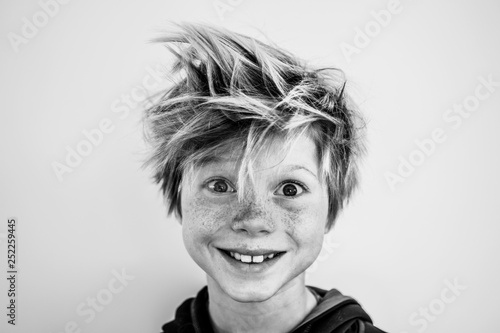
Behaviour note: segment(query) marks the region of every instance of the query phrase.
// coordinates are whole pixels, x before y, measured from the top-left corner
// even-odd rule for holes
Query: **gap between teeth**
[[[245,263],[251,263],[249,262],[259,263],[263,262],[267,258],[271,259],[276,255],[273,253],[269,254],[264,256],[265,255],[254,256],[246,255],[242,255],[238,253],[233,252],[229,252],[231,256],[232,257],[236,259]]]

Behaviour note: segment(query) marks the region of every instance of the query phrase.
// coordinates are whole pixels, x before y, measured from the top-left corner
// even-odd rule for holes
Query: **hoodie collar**
[[[313,294],[319,300],[317,305],[294,330],[294,331],[306,325],[330,311],[345,304],[352,303],[356,304],[356,301],[350,297],[342,295],[338,290],[334,289],[327,291],[323,289],[311,286],[306,286]],[[208,310],[208,287],[206,286],[198,292],[197,296],[193,301],[190,308],[192,324],[196,333],[214,333]]]
[[[349,303],[356,303],[356,301],[350,297],[342,295],[338,290],[334,289],[327,291],[323,289],[311,286],[306,286],[313,294],[318,299],[319,295],[319,300],[317,305],[304,319],[299,325],[297,325],[294,331],[308,324],[314,320],[320,317],[333,309]]]

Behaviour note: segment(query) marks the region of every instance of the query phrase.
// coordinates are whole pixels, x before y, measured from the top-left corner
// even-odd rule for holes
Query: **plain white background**
[[[250,1],[246,0],[128,1],[72,1],[47,7],[31,0],[1,2],[1,21],[0,180],[0,276],[6,275],[6,250],[7,217],[18,217],[18,268],[17,326],[6,325],[7,283],[4,277],[0,281],[1,332],[159,332],[161,325],[172,318],[175,308],[186,298],[195,294],[205,283],[205,276],[183,249],[180,224],[167,216],[158,189],[149,181],[149,173],[140,169],[145,149],[141,136],[141,107],[133,99],[126,105],[127,96],[141,96],[139,86],[161,87],[152,74],[158,63],[168,65],[169,58],[164,48],[146,43],[168,20],[214,23],[264,40],[269,39],[313,63],[341,67],[348,75],[350,91],[357,96],[368,122],[368,154],[363,163],[361,188],[330,234],[324,253],[308,274],[306,283],[327,289],[336,288],[360,301],[378,326],[389,332],[493,332],[500,328],[497,320],[500,272],[498,258],[500,165],[498,133],[500,90],[497,84],[482,100],[473,97],[482,77],[500,83],[499,3],[495,1],[427,1],[401,0],[398,9],[382,27],[373,15],[387,9],[391,1]],[[79,148],[88,153],[58,180],[53,163],[66,164],[68,150]],[[418,163],[392,189],[386,178],[388,172],[396,174],[403,158]],[[111,129],[88,148],[84,132],[96,129],[105,118]],[[437,128],[445,138],[426,154],[418,152],[418,143],[427,140]],[[473,111],[457,119],[452,107],[466,102]],[[115,274],[124,270],[130,279],[123,288],[115,279]],[[350,56],[340,48],[348,44],[358,50]],[[446,283],[458,283],[464,290],[449,291]],[[367,30],[372,35],[363,41],[359,31]],[[32,22],[36,23],[35,30],[24,27]],[[96,298],[94,311],[90,304]]]

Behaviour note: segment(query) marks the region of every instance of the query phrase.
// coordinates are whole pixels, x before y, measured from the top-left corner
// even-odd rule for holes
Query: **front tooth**
[[[262,255],[258,255],[260,256],[255,256],[252,258],[253,262],[258,263],[263,262],[264,258],[264,256]]]
[[[252,261],[252,257],[248,255],[241,255],[241,261],[246,263],[250,263]]]
[[[234,255],[235,259],[240,260],[241,256],[239,253],[234,253]]]

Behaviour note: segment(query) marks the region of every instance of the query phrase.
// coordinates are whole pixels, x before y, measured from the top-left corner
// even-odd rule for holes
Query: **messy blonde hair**
[[[358,182],[357,164],[363,148],[360,132],[363,122],[345,90],[346,82],[342,71],[335,68],[311,68],[291,54],[275,46],[270,46],[255,39],[220,28],[196,24],[178,24],[175,30],[164,34],[154,41],[164,44],[176,58],[172,71],[174,83],[153,106],[146,110],[144,118],[145,136],[152,148],[152,153],[144,164],[153,168],[155,182],[159,184],[167,203],[169,216],[173,211],[178,218],[182,218],[180,201],[182,179],[186,172],[213,160],[224,151],[238,152],[241,164],[238,176],[238,199],[242,199],[246,177],[252,178],[252,161],[270,142],[278,137],[284,139],[283,151],[287,152],[292,143],[304,133],[315,141],[320,168],[319,179],[327,185],[329,198],[328,229],[333,225],[338,213],[350,197]]]

